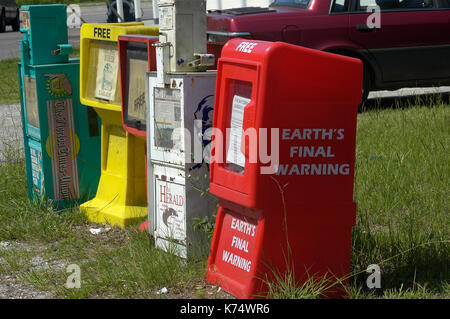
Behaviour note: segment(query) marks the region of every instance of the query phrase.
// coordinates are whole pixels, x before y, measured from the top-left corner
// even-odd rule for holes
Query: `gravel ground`
[[[21,283],[17,276],[11,275],[0,275],[0,299],[48,299],[53,298],[51,294],[47,292],[43,292],[37,291],[33,286]]]
[[[4,274],[0,274],[0,299],[48,299],[52,298],[52,294],[48,292],[37,291],[33,286],[22,283],[20,279],[16,275]],[[38,255],[31,260],[31,265],[30,270],[48,269],[51,266],[61,267],[63,265],[48,262]],[[36,248],[26,244],[5,241],[0,243],[0,250],[17,249],[30,251]],[[0,270],[2,265],[5,261],[0,257]]]
[[[5,259],[0,256],[0,299],[51,299],[55,298],[50,292],[40,291],[31,285],[23,283],[19,277],[6,271],[2,272],[2,264],[6,263]],[[211,285],[204,281],[187,288],[178,289],[161,287],[156,294],[164,298],[175,299],[196,299],[200,298],[208,299],[212,298],[229,299],[234,299],[233,296],[227,293],[217,286]],[[65,269],[69,263],[61,260],[47,260],[38,254],[29,260],[29,267],[25,267],[24,272],[33,271],[50,270],[58,270]],[[44,251],[47,246],[33,245],[12,241],[0,241],[0,253],[5,250],[26,251],[30,252],[39,251]],[[108,236],[120,236],[120,231],[108,232]],[[116,298],[114,295],[108,296],[103,295],[99,298]]]

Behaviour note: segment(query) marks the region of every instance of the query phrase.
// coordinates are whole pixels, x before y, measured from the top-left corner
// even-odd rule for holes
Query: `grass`
[[[370,264],[379,264],[381,268],[383,289],[414,289],[420,286],[428,288],[435,293],[442,293],[450,297],[447,282],[450,278],[449,232],[450,228],[449,213],[449,160],[448,153],[450,145],[450,107],[439,100],[417,101],[415,105],[410,105],[406,108],[382,110],[377,109],[359,115],[358,121],[355,188],[355,199],[358,204],[357,225],[353,231],[353,248],[352,263],[355,273],[363,270]],[[367,274],[354,278],[356,283],[361,285]]]
[[[17,58],[13,58],[11,59],[5,59],[0,61],[0,105],[9,104],[17,104],[20,100],[20,96],[18,78],[17,64],[21,60]],[[72,53],[69,57],[79,57],[80,53],[80,49],[78,47],[74,47]]]
[[[448,151],[450,147],[450,106],[442,101],[439,96],[415,101],[384,110],[378,106],[358,115],[357,146],[355,174],[355,200],[358,204],[357,223],[353,229],[350,286],[347,290],[349,298],[359,299],[364,298],[409,299],[450,298],[450,248],[449,194],[450,178]],[[275,282],[269,285],[271,298],[318,298],[329,284],[322,281],[314,282],[313,278],[309,278],[303,283],[296,283],[291,273],[275,275]],[[378,264],[381,269],[381,289],[367,289],[366,282],[368,275],[365,271],[370,264]]]
[[[0,104],[9,104],[18,103],[20,99],[17,68],[17,63],[21,60],[16,58],[11,59],[7,59],[0,61]]]
[[[204,260],[186,262],[173,255],[164,253],[150,244],[147,234],[139,232],[133,226],[123,230],[114,226],[109,232],[94,236],[89,232],[89,228],[102,226],[88,222],[78,207],[58,212],[53,211],[42,203],[28,201],[26,190],[24,160],[20,151],[16,151],[14,156],[10,155],[8,164],[0,167],[0,242],[9,242],[14,244],[11,249],[0,249],[0,280],[2,274],[16,274],[23,282],[31,284],[39,290],[52,292],[54,296],[62,298],[130,298],[158,298],[157,291],[163,287],[167,287],[170,293],[183,295],[185,291],[195,291],[194,287],[202,284],[206,265]],[[71,264],[77,264],[82,270],[82,282],[81,289],[67,289],[64,285],[67,279],[66,267]],[[42,261],[37,264],[36,259]]]
[[[77,207],[61,212],[55,212],[43,205],[29,201],[26,194],[25,174],[23,159],[0,167],[0,226],[0,242],[10,242],[19,244],[19,248],[4,250],[0,249],[0,274],[13,273],[23,281],[31,284],[41,291],[51,291],[56,297],[71,298],[101,297],[134,298],[157,298],[156,291],[165,286],[172,293],[188,290],[203,280],[205,261],[191,261],[186,263],[174,255],[164,253],[148,243],[148,235],[139,232],[133,227],[123,230],[115,227],[107,233],[95,236],[89,233],[89,227],[100,227],[89,222]],[[66,267],[71,264],[77,264],[82,270],[82,289],[66,289],[64,285],[67,279]],[[44,260],[49,267],[36,267],[31,261],[37,257]]]
[[[414,101],[392,108],[384,109],[379,105],[358,115],[355,181],[355,200],[358,204],[357,223],[353,230],[352,251],[352,275],[350,279],[349,297],[357,299],[376,298],[450,298],[449,245],[449,191],[450,105],[438,97]],[[77,207],[66,211],[54,212],[43,203],[34,203],[27,200],[24,161],[21,150],[8,154],[7,164],[0,166],[0,241],[14,243],[11,249],[0,249],[0,274],[15,274],[23,281],[42,291],[49,291],[59,298],[145,298],[224,297],[215,293],[204,281],[206,261],[184,261],[172,255],[164,253],[149,244],[147,235],[136,231],[133,226],[126,229],[113,228],[108,232],[96,236],[89,233],[89,228],[100,226],[89,222]],[[276,282],[271,283],[269,296],[273,298],[316,298],[320,296],[326,283],[311,279],[302,284],[295,282],[292,273],[276,274]],[[66,267],[70,264],[80,265],[82,281],[81,289],[68,289],[64,287],[67,278]],[[365,284],[368,274],[364,272],[370,264],[378,264],[381,269],[381,289],[368,289]],[[10,92],[1,96],[4,101],[18,102],[18,93],[5,82],[0,82],[0,92]],[[9,69],[13,73],[17,60],[0,61],[0,70]],[[170,294],[158,295],[156,291],[166,286]],[[7,73],[12,81],[16,81],[17,75]]]
[[[167,287],[172,294],[183,290],[202,280],[202,271],[204,264],[195,262],[185,263],[173,255],[165,253],[148,244],[148,235],[129,229],[125,231],[116,229],[112,231],[118,236],[109,235],[94,239],[80,233],[71,238],[59,241],[53,244],[44,255],[48,261],[54,259],[65,261],[64,266],[74,263],[81,267],[81,289],[67,289],[64,285],[68,277],[65,266],[57,271],[53,268],[19,272],[21,279],[32,284],[38,289],[44,291],[52,291],[57,297],[70,298],[158,298],[156,292],[163,287]]]
[[[169,292],[168,296],[193,294],[198,297],[215,295],[205,287],[204,279],[205,260],[185,262],[176,256],[164,253],[149,244],[148,235],[139,232],[133,227],[124,230],[115,227],[108,233],[96,236],[90,234],[89,228],[101,226],[89,222],[77,207],[62,212],[54,212],[43,203],[34,203],[27,199],[25,165],[22,149],[11,152],[8,144],[8,152],[5,165],[0,165],[0,242],[11,242],[19,246],[4,250],[0,249],[0,275],[13,273],[23,281],[31,284],[41,291],[51,291],[56,297],[73,298],[96,297],[110,297],[159,298],[165,296],[155,294],[160,288],[167,287]],[[0,104],[19,103],[19,90],[17,82],[17,59],[0,60],[0,71],[8,76],[0,78]],[[78,264],[82,272],[82,288],[72,290],[64,287],[67,278],[66,267],[71,264]],[[37,258],[44,260],[51,267],[36,267],[32,261]],[[79,49],[74,47],[74,53],[70,56],[75,57],[79,55]]]

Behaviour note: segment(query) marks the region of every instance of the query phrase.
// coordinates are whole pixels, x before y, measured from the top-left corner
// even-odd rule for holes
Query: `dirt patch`
[[[124,230],[120,228],[86,222],[79,225],[74,225],[70,226],[68,231],[72,232],[77,238],[89,239],[89,247],[84,247],[87,259],[93,259],[101,246],[101,250],[109,249],[114,250],[130,241],[130,232]],[[16,241],[0,241],[0,251],[25,251],[31,254],[27,263],[20,271],[22,272],[34,271],[47,273],[55,271],[60,273],[69,263],[65,257],[59,258],[55,258],[50,251],[55,252],[64,247],[58,248],[58,242],[50,243],[43,245],[39,243],[28,244]],[[202,279],[187,284],[180,287],[170,287],[172,286],[154,288],[145,295],[149,298],[176,299],[233,299],[234,297],[227,293],[217,286],[211,285]],[[33,285],[22,282],[19,274],[7,270],[8,268],[5,258],[0,257],[0,299],[40,299],[55,298],[51,292],[41,291],[37,290]],[[116,298],[113,291],[111,294],[103,293],[100,295],[91,294],[88,298]],[[101,232],[95,235],[89,230],[102,228]],[[2,264],[6,265],[5,271],[1,272]]]
[[[26,284],[22,283],[18,277],[13,275],[0,275],[0,299],[48,299],[53,298],[51,293],[47,292],[37,291],[33,286]]]
[[[40,291],[33,287],[33,285],[23,283],[17,275],[11,274],[0,274],[0,299],[45,299],[54,298],[50,292]],[[28,268],[23,271],[35,271],[60,268],[65,267],[64,263],[56,260],[52,261],[46,260],[42,257],[38,255],[32,258]],[[36,251],[43,251],[46,247],[42,245],[30,245],[26,243],[11,241],[2,241],[0,244],[0,250],[9,250]],[[0,257],[0,265],[7,263],[4,258]]]
[[[123,229],[117,226],[112,226],[92,223],[90,222],[86,222],[83,224],[72,227],[71,232],[76,236],[80,238],[88,238],[91,243],[101,243],[107,241],[113,242],[119,246],[125,243],[130,240],[129,234]],[[96,234],[91,233],[89,229],[101,229],[100,233]]]
[[[187,287],[182,289],[173,288],[173,289],[168,288],[168,293],[156,295],[162,298],[175,299],[234,299],[236,298],[229,294],[224,291],[218,286],[211,285],[204,281],[203,283],[199,283],[191,287]]]

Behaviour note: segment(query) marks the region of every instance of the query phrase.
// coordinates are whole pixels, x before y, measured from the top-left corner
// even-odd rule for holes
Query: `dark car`
[[[236,37],[272,41],[281,41],[316,49],[358,58],[364,62],[363,101],[371,90],[388,89],[397,89],[409,86],[437,86],[450,84],[450,0],[277,0],[267,8],[245,8],[210,11],[207,17],[208,38],[210,47],[216,46],[216,52],[229,38]],[[374,6],[378,6],[377,12]]]
[[[20,27],[20,23],[19,8],[17,4],[16,4],[14,0],[0,0],[0,33],[5,32],[6,28],[6,25],[11,25],[14,32],[15,31],[19,31]]]
[[[123,0],[124,21],[122,22],[130,22],[135,21],[134,4],[132,1]],[[112,1],[110,6],[108,6],[107,19],[107,23],[117,23],[118,19],[116,14],[117,10],[117,1]],[[114,10],[111,9],[114,8]]]

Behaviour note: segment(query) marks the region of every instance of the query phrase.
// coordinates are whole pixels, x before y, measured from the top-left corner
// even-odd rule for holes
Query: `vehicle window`
[[[357,10],[360,11],[366,11],[367,7],[379,6],[381,10],[391,10],[414,9],[418,9],[433,8],[433,0],[360,0]]]
[[[431,0],[404,0],[399,2],[399,8],[432,8],[433,6],[433,1]]]
[[[450,0],[442,0],[441,7],[444,8],[450,8]]]
[[[307,8],[310,2],[310,0],[275,0],[271,5],[271,6],[276,5],[297,6],[295,7]]]
[[[378,3],[382,1],[387,1],[385,0],[360,0],[358,4],[358,6],[357,10],[360,11],[367,11],[365,10],[369,7],[382,6]],[[394,1],[396,0],[386,0],[388,1]]]
[[[344,12],[348,12],[348,9],[350,1],[348,0],[334,0],[331,8],[331,12],[336,13]]]

